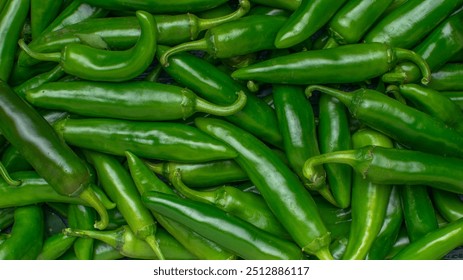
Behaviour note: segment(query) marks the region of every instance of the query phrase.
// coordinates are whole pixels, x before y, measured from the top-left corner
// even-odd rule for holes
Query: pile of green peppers
[[[79,260],[151,259],[164,260],[378,260],[445,259],[463,243],[463,0],[180,0],[176,1],[84,0],[0,0],[0,259]]]

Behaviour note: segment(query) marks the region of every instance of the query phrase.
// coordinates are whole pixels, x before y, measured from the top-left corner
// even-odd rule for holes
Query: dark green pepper
[[[83,2],[99,7],[105,8],[111,10],[120,10],[124,11],[128,10],[132,11],[137,10],[145,10],[149,12],[156,13],[171,13],[194,12],[206,10],[216,7],[228,1],[226,0],[177,0],[173,2],[167,2],[163,0],[151,0],[147,1],[127,0],[84,0]]]
[[[31,16],[30,14],[31,22],[31,30],[33,39],[37,38],[47,27],[55,18],[59,13],[61,9],[63,2],[62,0],[49,0],[45,1],[41,0],[31,0],[30,3]]]
[[[428,86],[436,90],[441,91],[463,91],[463,63],[448,63],[442,67],[438,70],[432,73],[431,81]]]
[[[25,95],[27,91],[38,87],[44,84],[44,83],[53,82],[59,79],[64,76],[65,73],[63,68],[59,65],[58,65],[51,70],[38,75],[26,81],[19,85],[14,87],[13,89],[20,97],[25,98]]]

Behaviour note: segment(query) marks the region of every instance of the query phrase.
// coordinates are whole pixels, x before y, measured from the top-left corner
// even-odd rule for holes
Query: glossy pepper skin
[[[280,239],[246,222],[210,205],[190,200],[180,198],[176,196],[155,192],[146,192],[143,196],[143,203],[150,209],[156,212],[174,220],[188,227],[207,238],[216,242],[244,259],[258,259],[262,260],[269,259],[303,259],[302,251],[293,243],[286,240]]]
[[[124,156],[126,151],[130,151],[138,156],[153,159],[178,161],[183,162],[206,162],[216,160],[236,158],[237,153],[219,141],[200,131],[194,127],[179,123],[161,122],[140,122],[124,120],[93,118],[90,119],[65,119],[56,123],[54,127],[67,143],[83,148],[116,155]]]
[[[446,220],[450,222],[455,221],[463,217],[463,202],[460,198],[461,195],[437,189],[432,189],[432,196],[433,202],[438,213]]]
[[[163,253],[160,249],[155,236],[157,228],[157,223],[149,212],[144,206],[140,196],[130,174],[117,159],[110,155],[85,150],[84,154],[88,161],[95,167],[98,178],[104,190],[108,195],[111,200],[115,202],[116,206],[137,238],[146,241],[159,259],[164,259]]]
[[[16,207],[14,215],[14,223],[11,232],[11,236],[0,245],[0,260],[7,260],[35,259],[40,252],[43,243],[44,229],[44,217],[42,208],[37,205],[30,205],[32,206]]]
[[[463,91],[463,63],[448,63],[442,67],[438,70],[432,73],[432,79],[430,84],[429,82],[429,87],[439,91]]]
[[[97,49],[90,46],[78,44],[70,44],[65,46],[61,53],[36,53],[28,48],[24,41],[20,41],[20,46],[29,55],[39,60],[45,60],[59,62],[66,73],[89,80],[119,82],[129,80],[136,77],[145,71],[151,63],[154,57],[156,49],[156,24],[152,15],[143,11],[139,11],[136,13],[141,29],[140,36],[136,44],[131,49],[120,51],[113,51]]]
[[[0,34],[2,34],[2,39],[0,42],[0,80],[8,81],[12,70],[15,59],[15,53],[17,49],[17,45],[16,43],[19,38],[25,21],[29,11],[30,4],[30,0],[6,0],[2,10],[0,10]]]
[[[459,12],[449,17],[432,31],[427,37],[412,50],[422,57],[427,63],[430,69],[435,72],[463,49],[463,32],[460,27],[463,23],[463,11],[459,11]],[[420,80],[420,71],[416,66],[408,62],[398,64],[393,71],[383,76],[383,81],[390,83],[413,83]]]
[[[26,99],[34,106],[49,109],[55,109],[75,113],[82,116],[116,118],[132,120],[157,121],[164,121],[180,119],[185,119],[197,112],[202,112],[214,115],[224,116],[231,115],[241,110],[246,105],[246,96],[243,92],[239,92],[236,101],[229,106],[221,106],[213,104],[204,99],[197,97],[195,93],[188,89],[166,84],[141,81],[135,81],[120,84],[97,82],[62,82],[48,83],[40,87],[26,91]]]
[[[387,209],[392,187],[373,183],[358,173],[353,176],[352,189],[352,202],[351,206],[352,212],[352,222],[350,231],[349,240],[343,259],[364,259],[368,253],[382,226]],[[370,145],[374,145],[387,148],[393,147],[392,141],[387,137],[380,133],[370,129],[364,129],[356,131],[352,136],[353,148],[359,148]]]
[[[75,204],[71,204],[68,208],[68,214],[67,218],[68,224],[71,227],[82,229],[89,230],[93,229],[93,225],[95,221],[95,213],[93,209],[82,205]],[[73,248],[78,259],[81,260],[89,260],[93,259],[93,252],[94,240],[88,239],[78,238],[73,244]]]
[[[244,88],[227,74],[218,69],[210,63],[191,54],[185,53],[179,53],[169,57],[168,62],[168,67],[163,68],[177,82],[190,89],[203,98],[220,105],[229,105],[236,101],[236,93],[240,91],[245,91],[247,98],[246,104],[242,110],[236,114],[225,118],[236,125],[254,134],[262,140],[277,147],[282,147],[282,137],[279,129],[275,112],[262,100],[251,94]],[[168,48],[164,46],[159,46],[157,52],[158,59]]]
[[[71,24],[56,30],[47,32],[29,43],[28,47],[36,52],[48,53],[60,51],[65,45],[73,43],[78,43],[91,45],[103,41],[109,48],[114,50],[127,49],[136,44],[141,32],[139,22],[135,16],[120,17],[91,18],[84,21]],[[195,15],[190,13],[174,15],[153,15],[156,25],[157,43],[165,45],[174,45],[197,39],[201,32],[219,24],[237,19],[246,14],[249,7],[241,5],[234,13],[217,18],[207,19],[199,18]],[[39,62],[22,51],[19,55],[17,63],[24,66],[29,65],[33,65]]]
[[[462,245],[463,243],[463,219],[459,219],[448,224],[440,228],[430,232],[426,235],[405,247],[392,258],[395,260],[439,260],[452,250]]]
[[[59,13],[63,3],[63,1],[49,0],[45,1],[35,0],[30,0],[31,16],[30,14],[31,22],[31,30],[33,39],[38,37],[47,27],[55,18]]]
[[[442,122],[424,113],[406,105],[377,91],[366,89],[360,89],[353,92],[345,92],[322,86],[308,86],[307,91],[308,95],[314,90],[319,90],[325,94],[337,97],[349,110],[353,117],[372,128],[377,130],[404,145],[414,149],[436,154],[462,158],[463,154],[463,136],[458,133],[454,130],[449,128]]]
[[[251,0],[251,2],[268,6],[293,11],[297,9],[301,2],[301,0]]]
[[[42,249],[37,257],[37,260],[54,260],[58,258],[71,248],[77,238],[71,236],[67,236],[62,233],[57,233],[45,239],[43,245]]]
[[[33,89],[42,85],[45,83],[53,82],[61,78],[65,75],[64,69],[59,65],[49,71],[45,72],[33,77],[30,79],[14,87],[13,89],[20,97],[25,98],[25,95],[27,91]]]
[[[274,43],[277,48],[288,48],[302,42],[311,36],[330,20],[330,19],[336,12],[347,0],[330,1],[320,0],[302,0],[298,7],[283,25],[277,33]]]
[[[203,39],[198,40],[181,44],[171,48],[164,53],[160,58],[160,63],[168,67],[168,57],[179,52],[194,50],[206,51],[210,55],[215,58],[227,58],[252,53],[263,50],[274,49],[273,41],[279,29],[286,20],[286,17],[259,15],[251,15],[253,16],[244,17],[234,21],[225,23],[209,29],[205,34]]]
[[[59,137],[48,122],[33,108],[17,95],[12,90],[6,83],[0,81],[0,119],[2,119],[0,126],[2,133],[20,152],[28,162],[32,165],[39,175],[43,177],[59,194],[70,196],[79,196],[83,199],[91,204],[99,213],[101,220],[96,223],[97,228],[104,228],[107,221],[107,214],[105,208],[92,190],[88,188],[91,183],[89,171],[84,163]]]
[[[321,95],[319,101],[318,108],[319,112],[318,134],[318,141],[321,154],[336,151],[351,149],[352,145],[351,140],[351,135],[346,107],[336,98],[326,95]],[[350,167],[342,165],[332,164],[328,164],[324,166],[326,172],[327,181],[337,205],[341,208],[345,208],[350,205],[351,195],[351,185],[352,171]]]
[[[131,11],[138,10],[145,10],[149,12],[156,13],[175,13],[194,12],[206,10],[216,7],[222,4],[227,2],[227,0],[178,0],[174,2],[167,2],[163,0],[156,0],[140,1],[132,0],[128,1],[124,0],[86,0],[82,1],[95,6],[100,7],[112,10],[120,10],[124,11],[131,10]]]
[[[409,60],[418,65],[421,70],[423,76],[422,83],[426,84],[430,79],[430,71],[424,60],[411,51],[397,48],[390,48],[388,45],[380,43],[371,43],[369,44],[351,44],[329,49],[306,51],[282,56],[270,59],[239,69],[232,73],[232,77],[239,79],[251,80],[269,83],[299,84],[303,85],[316,84],[329,84],[362,82],[366,80],[380,76],[388,72],[400,61]]]
[[[207,239],[181,224],[175,221],[153,211],[151,212],[158,223],[165,229],[189,251],[200,259],[215,260],[235,259],[237,257],[234,254],[224,249],[216,243],[208,239]],[[176,195],[173,189],[156,176],[140,158],[130,152],[126,152],[127,163],[129,167],[130,173],[140,195],[150,191],[156,191],[172,195]]]
[[[313,177],[311,170],[313,166],[325,163],[343,163],[352,166],[355,171],[372,182],[384,184],[428,185],[440,189],[457,193],[461,193],[463,190],[462,172],[456,172],[463,161],[459,158],[446,157],[439,155],[431,154],[418,151],[390,148],[390,149],[374,146],[369,146],[352,150],[329,153],[308,159],[304,167],[304,175],[314,181],[323,179]]]
[[[364,37],[364,41],[367,43],[375,42],[386,43],[393,47],[406,48],[411,48],[425,36],[450,14],[463,4],[463,1],[459,0],[410,0],[393,11],[376,24]]]
[[[304,252],[315,255],[321,259],[332,259],[328,248],[330,241],[330,234],[327,230],[319,214],[316,204],[297,176],[268,147],[252,135],[225,121],[209,118],[196,118],[195,123],[199,129],[228,144],[238,152],[237,162],[247,173],[250,179],[254,183],[273,213]]]

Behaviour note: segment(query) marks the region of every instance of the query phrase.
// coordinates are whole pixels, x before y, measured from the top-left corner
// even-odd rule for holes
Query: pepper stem
[[[100,200],[95,193],[92,188],[88,187],[87,186],[79,195],[79,197],[85,201],[92,207],[96,210],[100,217],[100,220],[95,222],[94,227],[101,230],[105,229],[108,226],[109,220],[108,214],[106,209],[102,202]]]
[[[168,58],[172,55],[176,53],[187,51],[196,50],[203,51],[207,51],[209,47],[208,42],[205,38],[198,40],[184,43],[170,48],[164,52],[161,56],[159,60],[161,64],[165,67],[168,67]]]
[[[149,235],[144,239],[149,245],[154,252],[155,254],[159,259],[160,260],[165,260],[165,258],[154,235]]]
[[[417,65],[421,72],[422,76],[421,82],[423,85],[427,85],[430,82],[431,78],[431,71],[428,64],[427,63],[421,56],[410,50],[399,48],[395,48],[394,50],[398,60],[400,61],[404,60],[408,60],[412,62]]]
[[[239,4],[239,8],[234,12],[228,15],[223,16],[221,17],[210,19],[198,19],[198,30],[201,31],[217,26],[223,23],[235,20],[242,17],[243,16],[249,12],[251,6],[249,1],[247,0],[240,0]]]
[[[177,168],[172,174],[169,179],[172,184],[177,191],[184,196],[189,199],[209,204],[214,204],[216,200],[216,193],[213,191],[197,191],[192,189],[188,187],[182,182],[181,177],[181,171]]]
[[[159,175],[166,176],[164,175],[169,173],[167,171],[166,173],[167,166],[168,164],[164,162],[156,163],[151,162],[149,161],[145,161],[145,163],[148,167],[150,170]]]
[[[22,38],[18,42],[18,43],[21,49],[23,49],[26,54],[33,58],[41,61],[45,61],[60,62],[61,58],[61,53],[57,52],[58,53],[41,53],[35,52],[29,48]]]
[[[115,230],[107,231],[85,230],[69,228],[63,229],[63,234],[67,236],[71,236],[85,238],[91,238],[99,240],[113,247],[114,248],[119,249],[120,245],[121,236],[124,230],[121,228]]]
[[[201,98],[197,97],[196,102],[196,111],[210,114],[218,116],[227,116],[232,115],[240,111],[246,104],[247,96],[242,90],[237,93],[238,96],[236,100],[233,104],[226,106],[219,106],[211,103]]]
[[[347,92],[342,91],[327,87],[319,85],[310,85],[312,86],[308,86],[305,90],[305,93],[307,97],[311,97],[313,91],[320,91],[320,92],[328,94],[337,98],[345,105],[347,106],[352,102],[353,96],[353,95]]]
[[[21,182],[20,180],[16,180],[11,177],[8,172],[4,165],[0,162],[0,175],[5,181],[8,185],[13,186],[18,186],[22,183]]]

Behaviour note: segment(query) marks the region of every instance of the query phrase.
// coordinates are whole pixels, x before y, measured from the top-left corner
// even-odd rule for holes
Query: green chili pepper
[[[430,79],[431,73],[425,61],[419,56],[412,51],[398,48],[390,48],[388,45],[380,43],[371,43],[367,44],[351,44],[329,49],[307,51],[285,55],[267,60],[239,69],[232,73],[232,77],[239,79],[244,79],[272,83],[298,84],[307,85],[311,84],[338,83],[347,83],[362,82],[383,75],[389,71],[400,61],[409,60],[418,65],[422,73],[423,77],[421,82],[426,85]]]
[[[394,10],[375,25],[364,37],[364,41],[368,43],[375,42],[386,43],[393,47],[406,48],[411,48],[416,44],[455,10],[463,4],[463,0],[409,0],[406,3]]]
[[[329,1],[319,0],[302,0],[298,7],[279,30],[276,36],[274,43],[277,48],[286,48],[291,47],[306,40],[327,23],[332,17],[344,4],[346,0]]]
[[[0,12],[0,34],[2,34],[2,39],[0,42],[0,80],[8,81],[12,70],[15,59],[15,54],[17,49],[17,45],[16,43],[20,36],[20,34],[29,11],[30,4],[30,0],[6,0],[3,8]]]
[[[200,259],[210,259],[214,260],[223,259],[233,259],[236,257],[233,254],[225,250],[215,243],[205,238],[179,223],[165,217],[153,211],[151,211],[156,220],[176,239],[188,250]],[[130,152],[126,152],[126,155],[131,175],[138,190],[141,195],[149,191],[155,191],[175,195],[175,192],[162,181],[154,174],[149,169],[140,158]]]
[[[366,1],[362,0],[356,0],[352,1],[348,1],[331,19],[328,24],[329,31],[332,38],[328,44],[347,44],[358,43],[369,28],[373,26],[380,16],[383,14],[393,1],[394,0],[370,0]]]
[[[355,173],[353,178],[352,187],[352,201],[351,205],[352,211],[352,222],[350,231],[349,240],[343,259],[365,259],[372,244],[380,231],[383,224],[388,205],[389,198],[392,190],[391,186],[376,184],[370,181],[359,173]],[[380,147],[391,148],[394,146],[389,138],[378,132],[370,129],[363,129],[356,132],[352,135],[352,139],[353,147],[358,149],[366,146],[373,145]]]
[[[318,141],[321,154],[337,151],[351,149],[352,145],[347,111],[344,105],[336,98],[326,95],[321,95],[318,104],[319,115],[318,132]],[[352,171],[350,167],[344,165],[332,164],[328,164],[324,166],[326,172],[327,180],[336,203],[340,208],[345,208],[350,205],[351,195],[351,185]]]
[[[171,85],[141,81],[134,81],[122,84],[94,82],[61,82],[49,83],[26,92],[26,98],[32,105],[49,109],[56,109],[74,113],[84,116],[116,118],[134,120],[157,121],[164,121],[188,118],[196,112],[202,112],[214,115],[223,116],[231,115],[241,110],[246,105],[246,96],[243,92],[239,92],[236,101],[228,106],[221,106],[213,104],[197,96],[191,90]]]
[[[434,72],[440,68],[454,56],[463,49],[463,32],[460,28],[463,22],[463,11],[461,11],[451,16],[434,29],[419,45],[414,48],[415,53],[421,56],[427,63],[430,69]],[[398,82],[401,83],[412,83],[419,80],[420,76],[420,71],[413,63],[404,62],[396,66],[394,70],[386,74],[382,77],[383,81],[390,83]]]
[[[463,245],[463,219],[459,219],[448,224],[440,228],[430,232],[421,238],[411,243],[398,252],[393,258],[395,260],[439,260],[452,250],[462,245]]]
[[[68,249],[72,247],[75,242],[75,240],[78,238],[65,235],[62,233],[58,233],[49,237],[44,241],[42,249],[40,253],[37,257],[38,260],[56,260],[65,253]]]
[[[435,207],[439,214],[443,216],[443,218],[450,222],[455,221],[463,217],[463,202],[459,194],[457,194],[441,190],[436,189],[432,189],[432,197]]]
[[[116,206],[123,216],[136,237],[147,242],[159,259],[164,259],[163,253],[160,249],[155,236],[157,228],[156,222],[152,216],[142,203],[140,195],[129,173],[115,157],[96,152],[84,151],[86,158],[95,168],[97,172],[98,178],[104,190],[108,195],[116,204]]]
[[[178,0],[174,2],[167,2],[163,0],[153,0],[145,1],[129,0],[131,1],[123,0],[84,0],[83,2],[99,7],[105,8],[111,10],[133,11],[138,10],[145,10],[149,12],[156,13],[171,13],[194,12],[206,10],[219,6],[222,4],[227,2],[227,0]]]
[[[45,53],[61,51],[65,45],[73,43],[79,43],[93,45],[95,41],[99,42],[104,41],[110,49],[116,50],[129,48],[135,44],[140,36],[140,24],[135,16],[128,17],[113,17],[88,19],[62,28],[55,31],[44,34],[37,39],[29,43],[28,47],[35,52],[40,52]],[[207,19],[199,18],[191,13],[175,15],[154,15],[156,24],[157,44],[174,45],[196,39],[202,31],[221,24],[225,22],[232,21],[243,16],[248,10],[247,0],[242,0],[242,5],[234,12],[228,15],[211,19]],[[20,52],[17,63],[23,66],[37,64],[39,61],[29,56],[24,52]]]
[[[136,13],[141,29],[140,36],[136,44],[131,49],[120,51],[112,51],[97,49],[89,46],[78,44],[69,44],[64,47],[61,53],[37,53],[28,48],[22,39],[19,42],[20,46],[27,54],[36,59],[48,61],[59,62],[66,73],[79,77],[83,79],[101,81],[126,81],[136,77],[145,71],[151,63],[154,57],[156,49],[156,24],[152,15],[143,11],[139,11]]]
[[[121,259],[124,257],[120,252],[110,245],[99,240],[95,240],[94,250],[93,257],[94,255],[94,260],[114,260]]]
[[[438,70],[432,73],[432,79],[428,86],[436,90],[441,91],[463,91],[463,63],[448,63]]]
[[[25,95],[27,91],[38,87],[44,84],[44,83],[53,82],[59,79],[64,76],[65,73],[63,68],[59,65],[47,72],[38,75],[32,78],[13,88],[13,89],[20,97],[25,98]]]
[[[30,0],[30,11],[31,11],[30,15],[32,36],[33,39],[37,38],[47,27],[55,18],[59,13],[62,7],[63,1],[49,0],[45,1],[41,0]]]
[[[0,259],[5,260],[35,259],[40,252],[42,246],[44,233],[44,218],[42,208],[36,205],[30,205],[32,206],[16,207],[14,215],[14,223],[10,234],[12,235],[0,245]]]
[[[96,222],[95,226],[98,228],[104,228],[107,223],[107,214],[106,209],[101,201],[89,187],[91,184],[89,171],[87,167],[79,157],[61,140],[53,129],[42,116],[37,113],[33,108],[12,91],[8,85],[0,80],[0,119],[2,119],[0,126],[2,133],[9,142],[16,147],[28,162],[32,165],[39,175],[45,179],[59,194],[70,196],[78,196],[97,210],[101,220]]]
[[[234,160],[222,160],[220,161],[214,161],[202,163],[196,163],[164,162],[146,162],[147,166],[155,173],[168,178],[178,169],[181,173],[183,182],[190,187],[195,188],[203,188],[212,187],[235,182],[245,181],[249,179],[247,175]]]
[[[159,259],[150,246],[146,242],[141,239],[137,238],[129,226],[123,226],[115,230],[107,231],[85,230],[67,228],[63,230],[64,235],[86,238],[91,238],[102,241],[116,249],[120,254],[126,257],[138,259]],[[165,258],[169,260],[193,260],[197,258],[186,250],[182,245],[163,229],[159,228],[156,235],[156,241],[159,245],[161,250],[165,253]]]
[[[346,208],[340,208],[327,201],[323,197],[319,196],[313,196],[319,210],[322,219],[327,228],[331,235],[333,241],[342,239],[348,237],[349,235],[352,220],[351,209],[350,207]]]
[[[68,225],[73,228],[77,228],[87,230],[91,230],[95,221],[95,213],[92,208],[87,207],[82,205],[70,204],[68,210],[68,218],[67,216]],[[78,238],[73,245],[76,255],[79,260],[89,260],[93,259],[93,243],[94,243],[92,239],[86,239]]]
[[[410,241],[413,242],[424,236],[428,233],[438,228],[438,224],[435,210],[428,192],[427,186],[418,185],[416,186],[410,186],[406,185],[401,189],[402,207],[404,214],[405,223]]]
[[[421,85],[407,84],[398,87],[398,88],[389,86],[388,90],[398,90],[403,97],[412,102],[415,107],[428,114],[435,117],[456,130],[461,133],[463,133],[463,113],[458,105],[445,96],[444,96],[437,91],[430,88],[419,86]]]
[[[186,53],[180,53],[169,57],[168,62],[168,66],[163,69],[175,80],[193,91],[200,96],[215,103],[222,105],[229,105],[236,101],[236,93],[241,91],[248,92],[243,87],[234,80],[227,74],[221,71],[206,61],[193,55]],[[251,94],[247,94],[247,100],[246,104],[242,110],[236,114],[225,118],[229,121],[254,134],[261,139],[278,147],[282,147],[282,137],[279,130],[275,112],[262,100]],[[158,57],[165,52],[167,48],[159,45],[157,53]]]
[[[3,152],[3,153],[0,160],[0,166],[1,164],[9,171],[7,172],[11,173],[19,171],[28,171],[33,170],[32,166],[23,157],[15,146],[9,145]]]
[[[234,21],[221,24],[221,25],[208,29],[203,38],[196,41],[188,42],[178,45],[169,49],[162,54],[159,60],[162,65],[168,67],[168,58],[172,55],[181,52],[195,50],[205,51],[215,58],[228,58],[251,53],[263,50],[274,49],[273,41],[279,29],[287,18],[278,16],[253,15],[253,16],[244,17]]]
[[[123,156],[125,155],[125,151],[129,151],[141,157],[163,160],[168,160],[184,162],[205,162],[223,159],[230,159],[236,157],[236,152],[230,148],[194,127],[179,123],[161,122],[140,122],[110,119],[96,119],[66,119],[59,121],[55,124],[55,128],[67,143],[83,148]]]
[[[459,157],[463,157],[463,135],[448,127],[442,122],[424,113],[406,105],[377,91],[366,89],[360,89],[353,92],[345,92],[321,86],[309,86],[306,91],[309,95],[313,90],[319,90],[322,92],[338,98],[344,104],[345,104],[353,116],[366,125],[381,132],[400,143],[413,149],[444,155]]]
[[[302,173],[302,168],[305,162],[309,157],[320,154],[316,132],[315,118],[312,106],[307,100],[301,87],[293,86],[275,85],[273,88],[273,97],[275,109],[281,133],[282,133],[285,153],[293,170],[303,181],[306,180]],[[313,190],[317,191],[330,202],[336,205],[336,202],[327,184],[325,184],[317,186]],[[318,172],[325,173],[323,166],[318,166]]]
[[[233,147],[239,154],[236,160],[259,190],[271,210],[295,241],[306,253],[315,255],[320,259],[331,259],[332,257],[329,251],[330,236],[318,212],[316,204],[297,176],[282,162],[280,158],[263,143],[249,133],[225,121],[209,118],[196,118],[195,123],[198,128]]]
[[[147,192],[143,194],[143,201],[147,207],[190,228],[196,232],[211,240],[216,242],[244,259],[303,259],[302,251],[293,243],[284,239],[280,239],[236,217],[230,215],[214,206],[190,200],[178,198],[177,196],[156,192]]]
[[[440,94],[447,97],[458,106],[459,106],[462,111],[463,109],[463,91],[439,91]]]
[[[251,2],[267,6],[284,9],[288,10],[293,11],[297,9],[301,2],[301,0],[251,0]]]
[[[387,149],[381,147],[370,146],[352,150],[336,152],[313,157],[307,160],[304,167],[304,175],[314,181],[323,179],[312,177],[312,168],[317,165],[327,163],[340,163],[347,164],[353,167],[355,171],[373,183],[384,184],[428,185],[436,188],[458,193],[463,192],[463,174],[456,171],[463,162],[461,159],[457,158],[448,157],[416,151],[391,148]]]
[[[0,162],[0,178],[1,178],[5,181],[7,185],[12,186],[19,186],[21,183],[21,181],[13,179],[10,175],[9,172],[2,162]]]
[[[267,5],[257,5],[259,6],[254,6],[252,7],[247,15],[249,16],[252,15],[262,15],[281,16],[288,17],[290,16],[290,12],[286,9],[279,8],[275,7],[271,7]],[[253,1],[251,2],[256,2],[254,1]]]
[[[376,238],[371,245],[368,253],[366,256],[366,260],[384,260],[387,256],[398,239],[399,233],[402,227],[403,221],[403,215],[401,203],[401,199],[398,188],[397,186],[392,186],[392,190],[390,195],[386,212],[384,218],[382,226]]]
[[[14,65],[10,76],[8,81],[9,85],[15,87],[20,85],[26,82],[36,76],[53,70],[56,66],[56,63],[52,62],[45,62],[32,66],[21,66],[16,63]]]
[[[242,191],[234,187],[228,186],[224,186],[208,191],[198,191],[188,188],[182,181],[181,171],[177,170],[168,178],[177,191],[185,197],[193,200],[212,205],[255,226],[280,238],[286,239],[290,239],[288,234],[281,224],[275,217],[268,207],[266,203],[261,196],[254,193]]]
[[[14,208],[12,207],[8,208],[1,208],[0,211],[0,232],[12,225],[14,221]]]

